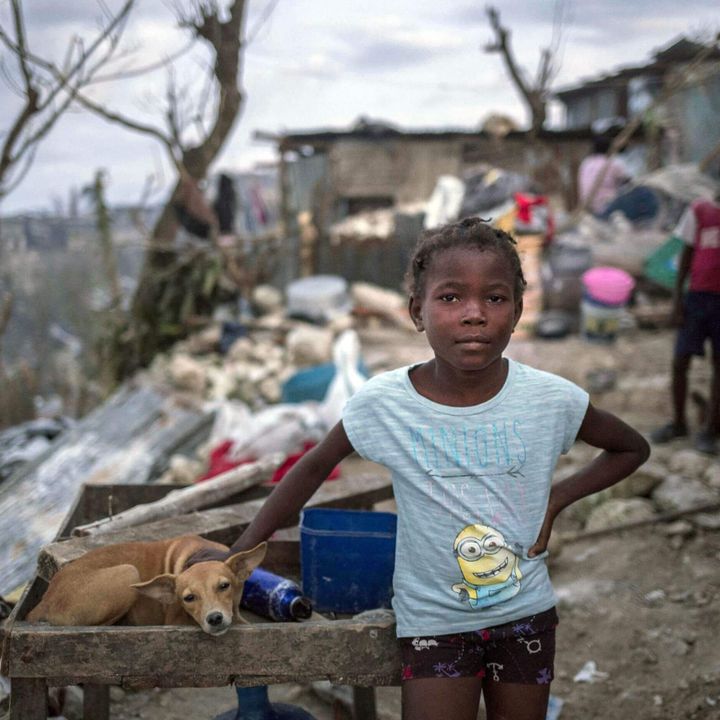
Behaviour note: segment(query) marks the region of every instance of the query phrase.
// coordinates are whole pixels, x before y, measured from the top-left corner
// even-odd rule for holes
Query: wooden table
[[[55,543],[43,549],[39,559],[38,572],[4,626],[1,672],[11,679],[10,720],[46,720],[48,687],[81,684],[84,690],[84,719],[91,720],[109,719],[109,687],[207,687],[234,684],[245,686],[324,680],[355,687],[356,719],[374,719],[374,686],[399,684],[400,662],[395,635],[394,615],[386,610],[374,610],[350,618],[332,619],[315,614],[310,620],[299,623],[274,623],[252,616],[253,624],[232,626],[222,637],[214,638],[193,627],[165,626],[60,627],[26,622],[24,618],[41,597],[52,574],[65,563],[95,545],[121,541],[155,539],[194,532],[221,542],[232,542],[252,518],[267,488],[254,489],[230,500],[235,504],[94,537],[65,539],[73,527],[104,517],[111,502],[114,514],[139,503],[152,501],[176,488],[171,485],[88,485],[83,488]],[[372,476],[326,482],[310,502],[312,506],[365,508],[392,496],[390,482]],[[279,532],[271,542],[263,568],[289,576],[299,576],[299,545],[297,528]]]

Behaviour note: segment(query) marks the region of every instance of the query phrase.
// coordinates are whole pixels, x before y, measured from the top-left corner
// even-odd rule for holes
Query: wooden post
[[[83,684],[83,720],[109,720],[110,708],[110,689],[108,685],[90,684]]]
[[[41,678],[31,678],[11,677],[11,691],[9,720],[46,720],[48,711],[47,688],[45,680]]]
[[[377,720],[375,689],[374,687],[365,687],[353,686],[353,714],[354,720]]]

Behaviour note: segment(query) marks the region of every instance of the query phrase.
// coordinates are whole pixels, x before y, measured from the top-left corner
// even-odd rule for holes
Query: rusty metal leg
[[[353,693],[354,720],[377,720],[375,689],[374,687],[363,687],[353,686]]]
[[[109,685],[83,684],[83,720],[109,720],[110,706],[110,690]]]
[[[45,679],[41,678],[22,678],[12,677],[11,686],[9,720],[46,720],[48,712],[47,687]]]

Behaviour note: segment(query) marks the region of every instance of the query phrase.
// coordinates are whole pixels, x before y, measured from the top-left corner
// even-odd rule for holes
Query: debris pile
[[[274,289],[267,286],[259,286],[255,292],[257,315],[230,322],[216,323],[174,346],[170,352],[157,356],[149,369],[149,376],[154,384],[171,389],[197,405],[208,404],[213,408],[226,401],[241,401],[255,411],[287,399],[284,394],[291,380],[301,371],[333,363],[333,345],[341,333],[371,319],[411,330],[412,326],[406,314],[404,297],[399,293],[365,283],[356,283],[350,287],[341,312],[322,323],[288,315],[284,306],[268,301]]]
[[[653,457],[632,475],[611,488],[582,499],[568,509],[568,514],[579,530],[566,538],[578,539],[630,529],[643,525],[654,525],[667,535],[671,546],[679,548],[687,538],[700,530],[715,531],[720,529],[720,460],[686,447],[653,446]],[[575,472],[592,457],[592,448],[578,445],[568,455],[561,459],[556,476],[557,481]]]

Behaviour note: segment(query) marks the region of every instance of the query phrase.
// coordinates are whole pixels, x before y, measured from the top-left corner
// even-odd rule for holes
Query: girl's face
[[[495,250],[481,250],[470,247],[456,247],[436,252],[425,272],[423,288],[419,296],[410,298],[410,314],[417,329],[426,333],[439,367],[446,367],[461,371],[475,371],[487,368],[500,360],[522,311],[522,299],[514,296],[515,278],[509,261]]]

